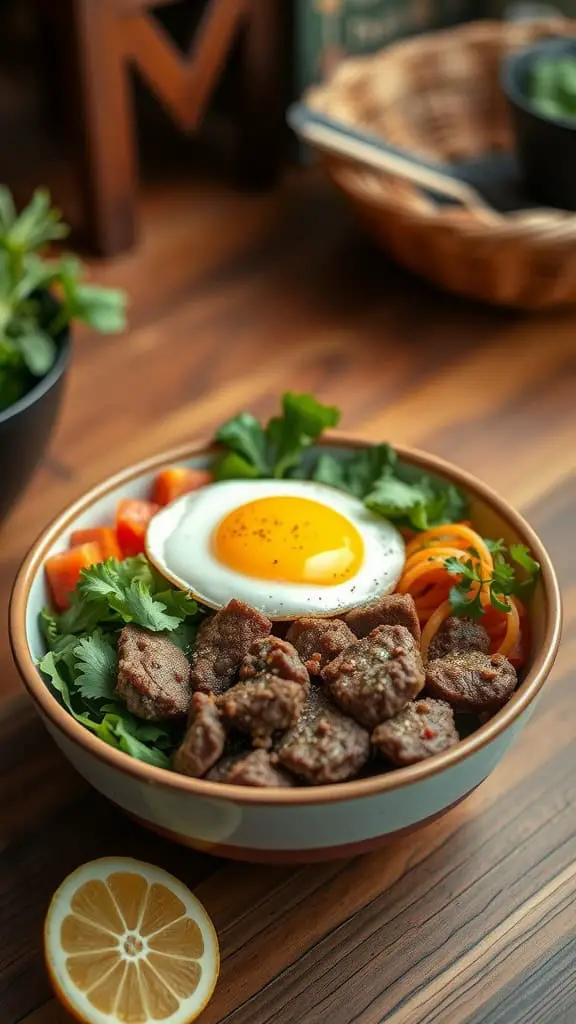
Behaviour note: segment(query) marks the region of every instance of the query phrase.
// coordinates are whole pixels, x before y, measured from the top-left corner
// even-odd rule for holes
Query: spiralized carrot
[[[407,559],[420,550],[436,546],[443,546],[460,547],[464,544],[466,550],[473,549],[485,567],[492,571],[493,565],[492,556],[483,538],[467,524],[457,523],[434,527],[418,535],[406,546],[406,555]]]
[[[427,660],[429,646],[433,638],[445,621],[452,613],[452,607],[449,600],[447,600],[437,608],[429,617],[422,631],[421,642],[421,655],[425,663]]]
[[[459,575],[448,573],[444,565],[446,559],[450,558],[465,562],[471,561],[480,577],[486,580],[492,577],[494,566],[492,555],[482,537],[467,522],[442,525],[416,535],[407,544],[404,570],[397,586],[397,592],[413,596],[422,631],[421,652],[426,662],[430,642],[452,612],[448,591],[457,583]],[[481,586],[472,583],[469,593],[470,599],[479,594],[484,613],[479,621],[484,625],[490,637],[490,652],[508,655],[522,650],[521,615],[526,612],[515,598],[499,598],[509,606],[509,612],[500,611],[491,604],[490,586],[486,583]]]
[[[460,559],[462,556],[462,549],[452,546],[433,546],[419,550],[410,556],[406,561],[404,568],[404,574],[416,566],[427,562],[431,559],[454,557]]]
[[[506,629],[502,640],[495,653],[508,656],[517,644],[520,632],[520,617],[517,604],[514,599],[508,599],[506,603],[510,609],[508,613],[504,613],[506,621]]]

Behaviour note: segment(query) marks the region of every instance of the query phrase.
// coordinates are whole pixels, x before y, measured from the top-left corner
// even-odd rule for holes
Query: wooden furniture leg
[[[239,116],[241,133],[238,156],[240,174],[245,184],[259,186],[273,183],[287,157],[290,144],[290,134],[285,123],[285,109],[291,97],[293,4],[285,0],[248,0],[245,23],[240,52],[242,105]]]
[[[85,222],[91,248],[103,256],[112,256],[131,247],[136,237],[135,210],[136,190],[134,125],[127,66],[124,57],[119,21],[109,0],[67,0],[74,64],[74,75],[78,94],[77,133],[79,137],[81,178],[80,185],[83,194]]]

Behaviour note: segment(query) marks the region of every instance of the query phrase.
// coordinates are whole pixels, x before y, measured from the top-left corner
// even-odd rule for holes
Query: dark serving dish
[[[9,510],[30,479],[48,444],[62,400],[64,384],[70,353],[70,337],[67,329],[61,336],[57,358],[54,364],[45,376],[34,384],[29,391],[13,404],[0,413],[0,522],[4,519]]]
[[[520,167],[531,198],[536,202],[564,210],[576,210],[576,117],[548,115],[542,112],[530,97],[530,77],[538,61],[544,58],[576,58],[576,38],[552,38],[543,40],[508,57],[503,66],[502,85],[509,102]]]

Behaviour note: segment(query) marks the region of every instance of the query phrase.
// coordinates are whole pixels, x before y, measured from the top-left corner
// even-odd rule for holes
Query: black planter
[[[536,61],[542,57],[576,57],[576,40],[567,38],[552,38],[538,43],[509,57],[503,67],[502,84],[509,101],[520,169],[530,196],[534,201],[543,205],[565,210],[576,210],[576,119],[546,117],[533,106],[528,96],[529,77]]]
[[[50,439],[62,399],[64,380],[69,360],[70,348],[69,332],[61,336],[57,360],[47,375],[36,383],[31,390],[15,403],[0,413],[0,523],[20,493],[24,488],[41,458]]]

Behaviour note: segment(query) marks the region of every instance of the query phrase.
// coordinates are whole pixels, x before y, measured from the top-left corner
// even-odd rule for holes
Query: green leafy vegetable
[[[576,58],[568,56],[558,56],[556,57],[542,57],[535,61],[528,83],[528,94],[535,108],[546,117],[557,118],[576,118]]]
[[[140,738],[142,723],[124,713],[107,713],[100,723],[91,725],[92,731],[110,745],[119,749],[137,759],[157,767],[170,768],[170,758],[163,750],[149,740],[147,741]]]
[[[18,215],[11,194],[6,187],[0,185],[0,411],[11,405],[26,393],[38,378],[44,377],[56,361],[61,333],[74,320],[82,321],[104,334],[124,330],[125,322],[125,293],[82,282],[83,267],[80,261],[70,255],[51,260],[41,255],[45,247],[66,237],[69,230],[57,208],[52,207],[49,192],[37,190],[27,207]]]
[[[340,414],[338,408],[322,405],[310,395],[286,392],[282,400],[282,414],[271,419],[265,428],[252,414],[242,413],[226,423],[216,434],[216,439],[226,450],[216,459],[215,472],[216,479],[291,478],[310,479],[348,492],[361,500],[373,511],[406,526],[421,530],[464,518],[468,503],[463,494],[453,485],[413,470],[402,464],[393,448],[389,444],[374,445],[353,453],[336,454],[329,452],[321,453],[312,467],[303,456],[318,438],[324,429],[338,425]]]
[[[216,434],[216,440],[226,449],[216,460],[215,479],[284,478],[300,469],[302,455],[326,427],[336,426],[339,420],[339,412],[336,408],[320,404],[312,395],[286,392],[282,400],[282,414],[271,419],[266,428],[250,413],[242,412],[220,427]]]
[[[166,590],[166,580],[154,571],[144,556],[140,555],[120,562],[110,559],[82,571],[80,581],[71,601],[70,608],[57,618],[48,610],[43,611],[53,632],[55,627],[60,634],[70,634],[91,633],[98,626],[108,629],[131,622],[151,631],[171,631],[177,628],[185,617],[198,615],[198,604],[186,594],[175,590]]]
[[[184,726],[180,723],[169,727],[139,720],[129,712],[116,693],[118,635],[125,623],[132,622],[152,632],[164,631],[189,657],[193,650],[198,624],[203,614],[189,595],[176,589],[167,589],[166,581],[142,555],[119,562],[112,559],[83,571],[80,582],[72,596],[71,607],[60,616],[45,608],[40,614],[40,625],[49,649],[37,666],[47,677],[62,703],[77,721],[108,744],[150,764],[166,768],[170,766],[170,755],[181,737]]]
[[[114,698],[117,664],[117,652],[112,643],[97,630],[92,636],[79,639],[74,651],[78,670],[75,680],[76,687],[83,698],[87,699],[110,699]]]
[[[491,575],[482,575],[482,566],[469,559],[461,561],[453,556],[444,560],[444,566],[449,573],[461,579],[450,589],[449,598],[454,615],[469,617],[475,619],[480,618],[483,612],[480,596],[480,586],[487,585],[492,606],[503,613],[509,613],[510,605],[507,599],[513,596],[525,598],[530,594],[537,580],[540,570],[540,564],[532,558],[527,547],[520,544],[512,544],[507,552],[503,541],[498,541],[492,545],[494,564]],[[508,558],[522,569],[524,575],[518,576],[514,567]]]
[[[385,517],[418,530],[425,530],[444,523],[457,521],[465,516],[467,505],[465,497],[453,485],[423,474],[414,474],[400,462],[396,453],[389,445],[383,444],[362,450],[345,459],[329,454],[320,455],[312,476],[317,481],[348,491],[355,496],[364,500],[367,507]]]

